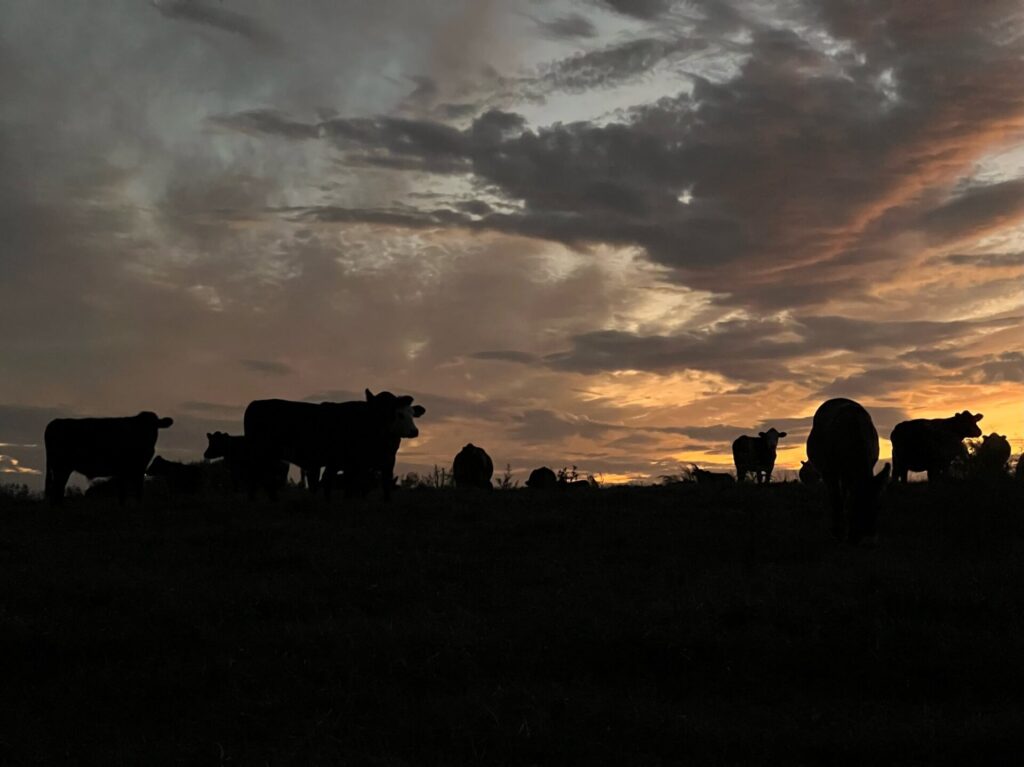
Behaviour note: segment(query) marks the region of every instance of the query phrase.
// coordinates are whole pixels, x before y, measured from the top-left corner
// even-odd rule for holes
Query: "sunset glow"
[[[905,418],[948,416],[964,408],[983,413],[982,431],[1007,435],[1016,454],[1024,450],[1024,19],[1019,0],[978,3],[708,2],[401,0],[283,3],[266,0],[122,0],[101,3],[8,1],[0,13],[0,147],[0,479],[40,486],[42,428],[58,415],[127,415],[149,409],[174,418],[157,451],[176,460],[198,460],[208,431],[241,433],[243,408],[254,398],[346,400],[370,389],[412,394],[427,408],[417,439],[402,442],[399,472],[449,465],[462,445],[473,441],[522,481],[534,466],[571,467],[609,483],[652,481],[691,465],[731,468],[731,440],[772,426],[785,431],[776,467],[798,470],[814,410],[825,399],[844,395],[866,405],[883,439]]]

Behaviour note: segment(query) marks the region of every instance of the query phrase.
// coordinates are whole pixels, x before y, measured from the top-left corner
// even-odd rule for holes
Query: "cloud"
[[[1024,267],[1024,251],[1014,253],[991,253],[969,254],[953,254],[945,256],[941,259],[954,266],[970,266],[987,269],[1004,268],[1019,268]]]
[[[205,26],[239,36],[252,43],[271,50],[282,48],[282,41],[274,31],[247,15],[207,4],[201,0],[151,0],[153,6],[166,18],[177,19]]]
[[[653,20],[665,12],[672,4],[671,0],[598,0],[601,4],[621,14],[643,20]]]
[[[260,373],[278,376],[291,375],[294,371],[289,365],[280,362],[254,359],[244,359],[239,361],[242,366],[248,370]]]
[[[597,36],[597,31],[594,25],[588,18],[577,13],[572,13],[549,20],[534,20],[538,28],[545,36],[557,39],[592,38]]]

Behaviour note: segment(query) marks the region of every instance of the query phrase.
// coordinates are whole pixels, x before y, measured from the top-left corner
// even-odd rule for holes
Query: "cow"
[[[810,461],[801,461],[801,467],[799,471],[799,479],[802,484],[813,486],[821,483],[821,477],[820,473]]]
[[[1014,475],[1016,480],[1020,482],[1024,482],[1024,454],[1018,457]]]
[[[964,456],[963,439],[981,436],[981,431],[977,424],[983,418],[982,414],[974,414],[966,410],[949,418],[939,419],[917,419],[905,421],[896,425],[890,435],[893,453],[893,476],[896,481],[907,482],[908,471],[927,472],[929,482],[946,476],[953,461]]]
[[[171,495],[197,495],[204,487],[204,468],[202,464],[186,464],[167,460],[158,455],[150,463],[146,473],[147,477],[158,477],[162,479]]]
[[[887,463],[878,475],[872,474],[879,455],[878,435],[868,412],[857,402],[843,398],[827,400],[815,412],[807,444],[808,459],[819,472],[826,487],[831,508],[832,532],[839,539],[847,538],[852,543],[858,543],[862,537],[875,535],[876,508],[878,499],[889,477],[891,465]]]
[[[485,450],[468,442],[454,458],[452,469],[453,481],[457,489],[471,488],[492,489],[491,478],[493,474],[493,464],[492,460]]]
[[[994,433],[983,437],[982,441],[976,445],[971,456],[972,474],[979,477],[994,478],[1005,477],[1012,450],[1008,440],[1005,436]]]
[[[279,489],[287,486],[289,465],[286,461],[268,461],[260,465],[253,454],[250,442],[245,436],[231,435],[224,432],[207,433],[208,445],[203,456],[208,462],[222,459],[229,472],[232,488],[236,492],[243,487],[247,487],[252,495],[257,486],[270,484]]]
[[[132,417],[54,419],[48,424],[44,433],[46,460],[45,495],[52,504],[60,504],[63,499],[67,482],[72,472],[78,472],[91,480],[100,477],[110,477],[117,481],[119,501],[123,504],[130,487],[140,499],[146,470],[154,454],[159,430],[170,427],[174,422],[170,417],[161,418],[151,411],[143,411]]]
[[[366,400],[337,403],[324,402],[319,404],[276,399],[253,401],[244,413],[245,437],[252,441],[253,454],[259,463],[283,460],[296,465],[305,472],[311,490],[316,490],[320,469],[324,468],[322,483],[326,497],[330,498],[332,485],[339,471],[346,474],[345,488],[367,488],[369,479],[379,483],[385,497],[389,496],[394,483],[394,466],[401,439],[418,437],[419,432],[414,420],[425,413],[425,407],[413,404],[413,396],[400,396],[384,391],[375,395],[366,388]],[[272,487],[267,485],[270,498],[277,497]]]
[[[777,454],[777,446],[779,439],[786,437],[787,433],[778,431],[774,428],[770,428],[767,432],[760,432],[756,438],[745,435],[739,437],[732,443],[732,449],[736,471],[736,477],[739,482],[744,482],[748,473],[753,475],[756,482],[760,484],[770,482]]]
[[[546,465],[533,470],[525,484],[528,488],[538,490],[546,490],[558,487],[558,479],[556,473]]]
[[[735,481],[732,475],[725,472],[714,472],[701,469],[695,465],[693,465],[690,473],[696,483],[700,485],[715,487],[732,486]]]

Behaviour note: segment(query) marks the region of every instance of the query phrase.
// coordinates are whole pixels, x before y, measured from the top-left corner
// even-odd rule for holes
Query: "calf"
[[[148,477],[158,477],[163,479],[168,491],[172,495],[196,495],[203,489],[204,481],[204,467],[200,464],[186,464],[167,460],[158,455],[153,460],[146,473]]]
[[[132,417],[63,419],[55,419],[47,425],[44,435],[46,454],[45,494],[51,503],[58,504],[62,502],[68,480],[72,472],[78,472],[91,480],[100,477],[111,477],[117,482],[120,503],[124,503],[129,487],[140,499],[146,470],[154,454],[159,429],[171,427],[172,418],[159,418],[154,412],[144,411]]]
[[[893,452],[893,473],[895,480],[906,483],[908,471],[927,472],[929,481],[947,476],[952,462],[964,455],[963,439],[981,436],[981,431],[977,424],[983,418],[982,414],[973,414],[965,410],[949,418],[939,419],[917,419],[905,421],[896,425],[890,435]]]
[[[735,481],[732,475],[725,472],[714,472],[701,469],[695,465],[692,465],[691,474],[698,485],[717,487],[729,486],[733,485]]]
[[[744,482],[748,474],[753,474],[755,481],[760,484],[770,482],[777,454],[777,446],[779,439],[787,436],[787,432],[780,432],[771,427],[767,432],[760,432],[757,438],[745,435],[739,437],[733,442],[732,449],[736,471],[736,477],[739,482]]]
[[[477,488],[492,489],[491,478],[493,474],[493,462],[489,455],[481,448],[469,443],[457,454],[453,462],[452,472],[455,488]]]
[[[269,460],[261,463],[254,454],[249,441],[243,436],[236,436],[221,432],[207,433],[208,445],[203,457],[209,461],[222,459],[229,472],[232,488],[236,492],[243,487],[248,488],[251,495],[258,486],[273,485],[277,490],[287,486],[289,465],[286,461]]]
[[[891,467],[888,462],[877,476],[872,474],[879,455],[878,435],[868,412],[858,403],[848,399],[838,398],[824,402],[816,411],[807,443],[807,453],[809,460],[820,473],[827,489],[831,508],[833,534],[840,539],[847,537],[854,544],[863,537],[875,535],[877,500],[888,479]]]
[[[799,471],[799,479],[802,484],[809,485],[818,485],[821,481],[821,475],[810,461],[801,461],[801,467]]]

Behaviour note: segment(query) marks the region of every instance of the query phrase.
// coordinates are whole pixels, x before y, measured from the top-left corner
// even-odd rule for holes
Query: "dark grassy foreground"
[[[618,489],[564,494],[407,492],[386,506],[374,501],[330,508],[303,495],[251,506],[242,498],[179,504],[158,501],[129,511],[79,500],[56,514],[37,501],[0,500],[0,764],[354,764],[407,765],[512,764],[815,764],[1010,763],[1024,744],[1024,491],[1011,484],[1000,489],[912,486],[890,496],[877,547],[852,549],[829,541],[817,494],[795,484],[704,493],[694,486]]]

